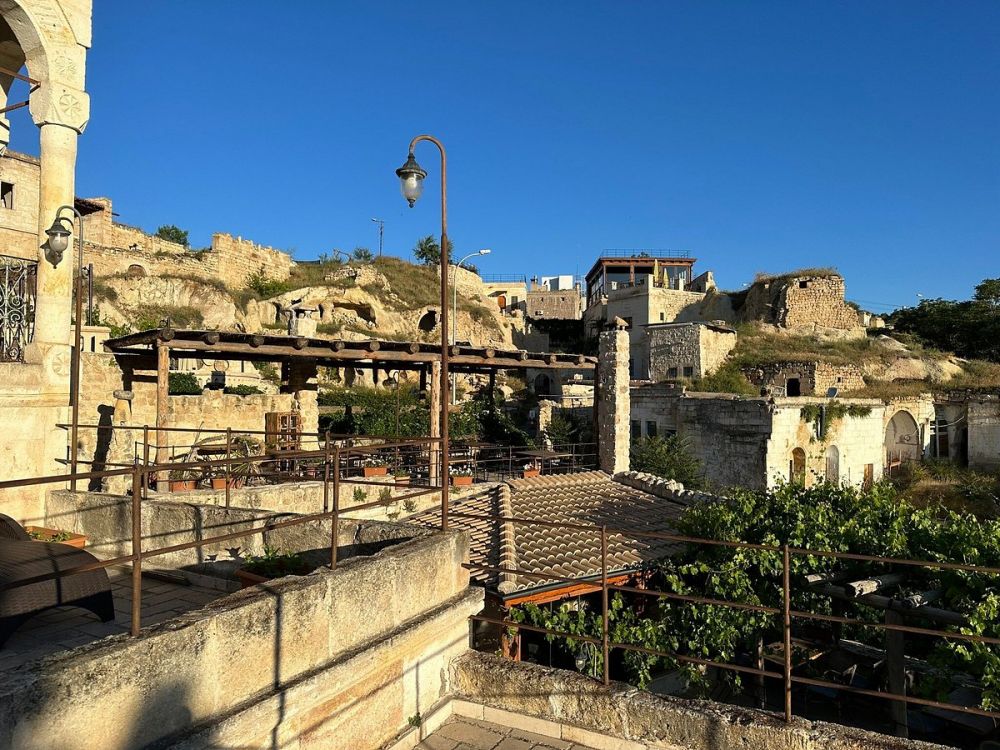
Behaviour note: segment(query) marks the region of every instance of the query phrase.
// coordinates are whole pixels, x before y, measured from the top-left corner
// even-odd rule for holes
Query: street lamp
[[[377,218],[373,217],[371,220],[378,225],[379,246],[378,255],[381,256],[383,251],[384,220]]]
[[[479,256],[484,256],[491,253],[490,248],[485,248],[469,254],[462,258],[455,266],[455,277],[453,287],[453,307],[452,330],[452,344],[457,343],[457,269],[467,260],[472,257]]]
[[[442,529],[448,529],[449,473],[449,433],[448,429],[449,379],[449,350],[448,307],[447,303],[448,289],[447,189],[447,161],[445,148],[439,140],[429,135],[417,135],[409,144],[407,161],[395,172],[400,180],[401,192],[411,208],[420,197],[427,172],[416,162],[414,151],[416,144],[422,141],[430,141],[439,149],[441,160],[441,231],[440,254],[441,287],[440,291],[441,319],[441,354],[439,431],[441,442],[441,477]]]
[[[77,457],[79,418],[80,384],[81,374],[80,370],[82,349],[83,281],[84,272],[83,259],[84,237],[82,216],[73,205],[63,205],[57,209],[52,225],[46,230],[49,259],[53,266],[57,266],[68,248],[74,220],[61,214],[65,211],[71,212],[79,222],[78,264],[75,297],[74,341],[72,350],[71,371],[71,446],[70,461],[71,471],[70,490],[76,490]]]

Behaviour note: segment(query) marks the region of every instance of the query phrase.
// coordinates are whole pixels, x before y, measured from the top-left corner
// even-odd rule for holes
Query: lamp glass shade
[[[411,206],[421,197],[424,177],[418,173],[413,172],[400,175],[401,191],[403,196]]]
[[[59,253],[65,252],[69,244],[70,233],[65,227],[58,223],[54,223],[46,232],[48,236],[48,245],[54,252]]]

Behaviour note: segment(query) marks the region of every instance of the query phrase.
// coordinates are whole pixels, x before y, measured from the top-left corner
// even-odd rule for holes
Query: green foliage
[[[369,263],[374,259],[374,255],[369,248],[358,246],[352,252],[351,257],[353,261],[361,263]]]
[[[863,418],[869,416],[872,410],[870,406],[859,404],[846,404],[840,401],[831,400],[826,404],[808,404],[800,408],[800,417],[802,421],[808,423],[812,422],[818,424],[817,435],[818,439],[822,442],[826,440],[830,427],[833,423],[846,417],[857,418]]]
[[[704,485],[703,471],[700,461],[692,454],[686,441],[678,436],[660,437],[656,436],[637,440],[632,443],[630,462],[633,470],[645,472],[664,478],[681,482],[687,488],[697,488]]]
[[[187,372],[171,372],[168,377],[168,391],[170,395],[201,395],[203,390],[194,374]]]
[[[976,288],[974,299],[966,301],[955,301],[939,299],[924,300],[916,307],[904,308],[893,313],[891,320],[898,331],[913,333],[922,340],[936,347],[954,352],[963,357],[984,359],[1000,363],[1000,279],[985,279]]]
[[[162,225],[156,231],[155,236],[165,240],[179,244],[185,247],[189,247],[188,231],[180,228],[174,225]]]
[[[832,267],[806,267],[779,274],[770,274],[763,272],[759,272],[755,275],[754,282],[756,284],[779,281],[784,281],[806,277],[815,277],[826,278],[840,275],[836,268]]]
[[[291,290],[292,286],[288,282],[270,278],[266,274],[263,269],[261,269],[249,275],[246,282],[247,289],[254,293],[261,299],[267,299],[275,297]]]
[[[224,394],[243,396],[256,395],[264,394],[264,391],[255,386],[243,384],[232,386],[228,386],[224,387]]]
[[[553,446],[565,445],[573,443],[589,443],[594,442],[593,427],[592,421],[577,415],[573,410],[564,408],[553,409],[550,422],[543,431],[544,436]]]
[[[262,555],[245,557],[241,568],[245,571],[268,578],[276,578],[291,575],[307,575],[314,567],[297,553],[287,552],[282,552],[277,548],[266,545]]]
[[[176,328],[200,328],[203,324],[203,314],[201,310],[192,306],[152,305],[148,305],[139,309],[133,322],[138,331],[150,330],[162,327],[163,321],[168,321],[170,325]]]
[[[415,246],[413,252],[415,259],[420,263],[424,265],[438,265],[440,262],[441,254],[440,245],[437,240],[433,235],[428,235],[418,240]]]
[[[788,484],[769,491],[734,490],[729,499],[715,498],[692,505],[678,523],[678,532],[691,537],[904,558],[1000,567],[1000,523],[936,507],[916,508],[902,501],[893,486],[882,481],[867,491],[825,484],[809,488]],[[609,611],[612,640],[677,654],[731,663],[741,654],[752,654],[758,642],[770,643],[781,639],[781,621],[767,614],[675,600],[625,597]],[[754,549],[691,545],[671,558],[651,565],[642,575],[652,589],[777,608],[782,606],[782,554]],[[932,589],[943,592],[936,606],[962,613],[970,621],[963,633],[1000,637],[1000,594],[994,576],[954,570],[907,568],[908,578],[896,597]],[[908,639],[908,654],[928,660],[940,670],[938,680],[919,676],[914,693],[936,698],[958,671],[972,676],[983,685],[982,707],[996,709],[1000,704],[1000,655],[995,645]],[[831,615],[830,600],[802,584],[805,574],[845,572],[849,575],[872,574],[889,570],[873,564],[819,556],[791,555],[792,609]],[[574,611],[566,604],[551,612],[527,606],[514,608],[512,619],[599,638],[601,634],[600,612]],[[696,689],[705,682],[701,671],[668,658],[634,657],[622,664],[627,680],[643,686],[653,668],[682,668]],[[839,614],[875,624],[881,622],[881,611],[847,602]],[[881,646],[882,633],[863,626],[845,626],[843,635]],[[556,637],[554,642],[568,654],[578,653],[580,641]]]
[[[752,384],[746,377],[735,362],[727,362],[710,374],[693,380],[687,383],[689,390],[699,392],[722,393],[732,393],[744,395],[759,395],[759,389]]]

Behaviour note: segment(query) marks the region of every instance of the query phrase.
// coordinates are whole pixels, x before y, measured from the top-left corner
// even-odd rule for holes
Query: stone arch
[[[840,455],[839,448],[835,445],[830,445],[826,451],[826,481],[836,484],[840,484]]]
[[[789,465],[789,478],[790,482],[804,485],[806,480],[806,454],[804,448],[797,447],[792,450]]]
[[[551,384],[551,380],[548,374],[544,373],[539,373],[534,380],[534,390],[537,395],[550,395],[552,387]]]
[[[146,268],[140,264],[134,263],[128,266],[126,270],[126,275],[128,278],[137,279],[145,278],[148,276],[148,272]]]
[[[919,460],[922,456],[922,444],[919,427],[913,415],[908,410],[898,410],[886,424],[884,445],[889,466],[895,461],[908,461]]]
[[[0,29],[0,39],[9,39],[16,42],[20,48],[23,59],[22,63],[26,66],[30,77],[41,82],[48,82],[53,80],[50,66],[49,43],[39,31],[41,24],[35,20],[33,12],[20,3],[3,0],[0,4],[0,15],[6,28]],[[9,82],[5,81],[5,90],[9,90]],[[17,70],[21,65],[11,69]]]

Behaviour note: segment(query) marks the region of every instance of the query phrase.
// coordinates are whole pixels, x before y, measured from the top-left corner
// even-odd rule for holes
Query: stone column
[[[288,371],[287,392],[293,393],[296,403],[296,409],[300,416],[303,433],[317,433],[319,428],[318,423],[318,397],[317,364],[315,360],[305,359],[296,359],[289,363]],[[315,434],[309,434],[302,438],[301,444],[304,449],[316,449],[319,443],[318,438]]]
[[[38,218],[39,228],[39,254],[34,341],[46,348],[53,346],[69,346],[71,337],[71,314],[74,270],[78,251],[78,236],[75,224],[69,247],[56,267],[46,255],[48,237],[44,231],[51,226],[60,205],[72,205],[74,196],[74,181],[78,134],[73,128],[50,123],[40,127],[40,173]],[[63,214],[72,219],[72,214]]]
[[[601,470],[613,474],[629,470],[630,432],[630,379],[629,375],[630,341],[626,321],[616,317],[607,330],[601,333],[599,339],[599,365],[597,371],[596,393],[597,429],[599,464]]]

